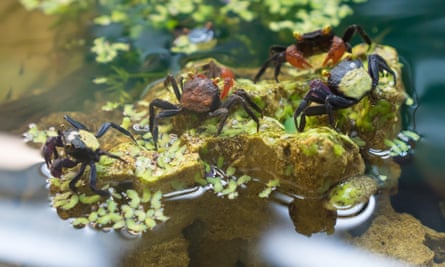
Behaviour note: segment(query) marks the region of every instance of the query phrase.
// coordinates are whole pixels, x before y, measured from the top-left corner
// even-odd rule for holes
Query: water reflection
[[[266,231],[261,238],[260,246],[260,250],[268,262],[268,266],[290,267],[301,266],[311,266],[315,267],[322,266],[389,266],[397,267],[400,266],[407,266],[406,263],[402,263],[395,260],[373,254],[369,252],[348,244],[342,240],[343,231],[338,231],[332,236],[327,236],[324,234],[315,234],[308,238],[304,236],[295,234],[293,230],[293,226],[289,220],[285,220],[284,217],[288,216],[286,208],[282,206],[274,206],[274,211],[277,216],[283,217],[281,223],[275,225]]]
[[[94,231],[88,228],[76,230],[66,221],[61,220],[54,209],[50,209],[45,179],[42,175],[38,175],[41,163],[38,163],[24,170],[16,171],[0,171],[0,218],[0,262],[30,266],[113,266],[127,249],[132,248],[137,242],[122,239],[118,234],[99,232]]]

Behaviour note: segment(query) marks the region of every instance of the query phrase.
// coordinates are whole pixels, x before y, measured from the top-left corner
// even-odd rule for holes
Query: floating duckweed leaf
[[[231,166],[229,166],[226,171],[225,174],[226,172],[226,176],[230,176],[229,177],[234,175],[236,171],[236,168],[235,168]]]
[[[222,168],[224,163],[224,158],[223,156],[219,156],[217,160],[216,166],[219,168]]]
[[[67,200],[65,199],[60,199],[58,200],[53,200],[53,206],[54,208],[58,208],[66,204],[67,202]]]
[[[266,185],[269,187],[274,188],[279,186],[280,184],[280,180],[278,179],[272,179],[271,181],[270,179]]]
[[[126,221],[122,219],[123,220],[116,221],[113,225],[113,229],[117,230],[120,229],[124,228],[126,225]]]
[[[280,185],[280,183],[279,179],[271,179],[273,180],[269,180],[266,184],[266,188],[257,195],[261,198],[268,198],[273,191]]]
[[[121,209],[123,212],[124,219],[125,218],[132,218],[134,215],[134,211],[130,206],[126,205],[122,205],[121,208]]]
[[[64,205],[61,206],[62,209],[67,210],[71,209],[75,207],[79,201],[79,198],[77,194],[73,194]]]
[[[233,193],[229,193],[227,197],[229,198],[227,199],[232,199],[230,200],[237,198],[239,194],[238,192],[231,192]]]
[[[154,211],[153,217],[156,219],[160,221],[166,221],[170,218],[169,217],[165,216],[163,212],[163,209],[158,209]]]
[[[106,203],[108,211],[113,212],[114,212],[118,209],[117,204],[117,203],[110,198],[111,199],[108,199]]]
[[[131,121],[135,122],[139,121],[143,118],[146,117],[148,111],[145,109],[139,112],[135,110],[134,105],[130,104],[126,105],[124,105],[124,109],[123,113],[126,117],[127,115]]]
[[[111,101],[108,102],[100,108],[104,111],[111,111],[117,109],[120,105],[120,103],[118,102],[109,102]],[[95,81],[99,79],[97,78],[96,78]]]
[[[72,222],[72,225],[76,227],[83,227],[88,224],[89,224],[89,222],[88,218],[80,217],[79,218],[75,218]]]
[[[273,190],[272,188],[266,187],[265,189],[261,191],[258,195],[260,198],[268,198],[272,192]]]
[[[154,216],[154,211],[155,213],[154,209],[151,208],[147,210],[146,215],[147,218],[153,218]]]
[[[98,218],[98,213],[93,211],[93,212],[90,213],[88,217],[88,220],[91,222],[96,222],[96,221]]]
[[[142,197],[141,198],[141,203],[146,203],[150,201],[151,197],[151,193],[149,189],[145,188],[144,188]]]
[[[136,210],[134,213],[134,215],[137,219],[139,221],[144,221],[146,216],[146,213],[142,210]]]
[[[221,182],[220,178],[208,177],[207,176],[207,180],[213,187],[214,192],[218,193],[222,191],[224,188]]]
[[[200,173],[199,173],[194,176],[195,183],[196,181],[199,185],[204,186],[208,184],[208,181],[202,177]]]
[[[236,181],[234,180],[230,180],[225,189],[221,191],[222,196],[223,195],[227,195],[232,193],[236,191],[237,190],[237,186],[238,186]]]
[[[135,208],[139,207],[140,203],[140,198],[139,197],[131,199],[129,203],[128,204],[130,207],[135,209]]]
[[[119,125],[125,129],[130,129],[132,124],[132,122],[130,118],[126,117],[125,116],[122,120],[121,125]]]
[[[112,221],[110,216],[108,215],[110,214],[106,214],[102,216],[97,219],[96,222],[101,225],[106,225],[110,223]]]
[[[120,199],[118,200],[122,199],[122,195],[118,193],[113,191],[111,194],[113,198]]]
[[[84,204],[92,204],[98,202],[101,198],[101,196],[96,194],[95,195],[87,196],[85,194],[81,194],[79,197],[80,202]]]
[[[155,209],[157,209],[161,208],[162,205],[161,200],[162,196],[162,192],[160,191],[156,191],[153,195],[151,201],[151,207]]]
[[[152,229],[156,226],[156,222],[153,218],[149,217],[147,217],[144,221],[145,225],[150,229]]]
[[[415,141],[418,141],[420,139],[420,135],[415,132],[409,130],[405,130],[400,133]]]
[[[137,232],[137,233],[145,231],[147,228],[148,227],[144,224],[142,224],[138,223],[131,219],[127,219],[126,222],[127,228],[131,231]]]
[[[99,210],[98,208],[97,212],[99,216],[105,216],[103,215],[107,214],[107,210],[103,207],[99,207]]]
[[[70,198],[70,197],[73,193],[69,191],[68,192],[60,193],[56,194],[54,198],[54,201],[62,200],[66,200]]]
[[[139,198],[138,194],[135,190],[131,189],[127,189],[129,190],[126,190],[126,195],[127,193],[128,198],[132,199]]]
[[[242,185],[247,183],[251,181],[252,178],[250,176],[246,175],[244,175],[240,176],[237,180],[237,184],[239,185]]]
[[[120,221],[124,219],[123,218],[121,214],[119,213],[113,212],[109,214],[110,218],[111,221],[114,222]]]
[[[61,186],[61,182],[60,178],[50,178],[48,179],[49,185],[50,183],[52,187],[53,186],[57,188],[60,188]]]
[[[25,142],[29,142],[40,143],[42,144],[45,143],[48,137],[57,136],[57,132],[54,128],[50,128],[47,130],[39,130],[36,124],[32,123],[27,127],[29,128],[27,132],[23,133],[23,135]]]

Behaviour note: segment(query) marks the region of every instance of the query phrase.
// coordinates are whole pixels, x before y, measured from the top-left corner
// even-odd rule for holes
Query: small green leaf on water
[[[117,230],[120,229],[124,228],[126,224],[127,223],[123,220],[122,220],[115,222],[113,225],[113,229]]]
[[[153,195],[151,201],[151,206],[153,209],[157,209],[161,208],[162,205],[161,200],[162,196],[162,192],[160,191],[156,191]]]
[[[79,198],[77,194],[73,194],[69,200],[63,205],[61,207],[62,209],[67,210],[71,209],[75,207],[79,201]]]
[[[257,195],[261,198],[268,198],[272,192],[273,191],[272,188],[268,187],[266,188]]]
[[[117,222],[123,220],[123,218],[121,214],[116,212],[113,212],[109,214],[110,220],[113,222]]]
[[[137,221],[144,221],[146,217],[146,213],[144,211],[140,210],[136,210],[134,213],[135,217],[136,215]]]
[[[81,217],[77,217],[79,218],[75,218],[72,222],[72,225],[75,227],[83,227],[88,224],[89,224],[89,220],[87,218]]]
[[[413,131],[407,130],[403,131],[402,130],[402,134],[415,141],[418,141],[420,139],[420,135]]]
[[[146,203],[150,201],[151,197],[151,193],[149,189],[145,188],[144,188],[142,196],[140,201],[142,202],[140,203]]]
[[[101,196],[96,194],[94,195],[86,196],[85,194],[81,194],[79,197],[80,202],[84,204],[92,204],[98,202],[101,198]]]
[[[98,220],[98,216],[97,212],[91,212],[88,217],[88,220],[91,222],[96,222],[97,218]]]
[[[217,166],[218,168],[222,168],[224,163],[224,158],[223,156],[219,156],[217,160]]]
[[[99,216],[103,216],[108,213],[106,209],[103,207],[99,207],[99,210],[98,208],[97,212]]]
[[[107,213],[106,215],[99,217],[96,222],[101,225],[106,225],[110,223],[111,221],[111,219],[109,215]]]
[[[126,221],[127,227],[129,230],[137,233],[145,231],[147,227],[145,224],[140,224],[131,219],[127,219]]]
[[[144,220],[146,226],[148,227],[146,228],[153,229],[156,225],[156,221],[152,218],[148,217]]]
[[[109,212],[114,212],[118,209],[117,204],[117,203],[110,198],[110,199],[107,200],[106,205],[107,203],[107,208]]]
[[[251,177],[247,175],[244,175],[240,176],[237,180],[237,184],[240,185],[245,184],[251,181]]]
[[[226,175],[229,176],[229,177],[234,175],[236,171],[236,168],[235,168],[231,166],[229,166],[226,171]]]
[[[235,192],[237,188],[237,182],[233,180],[230,180],[225,189],[220,192],[222,193],[220,194],[225,195]]]

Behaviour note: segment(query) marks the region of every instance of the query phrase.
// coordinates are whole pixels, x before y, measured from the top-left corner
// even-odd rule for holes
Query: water
[[[143,258],[157,260],[162,256],[156,246],[172,246],[173,256],[180,259],[184,250],[192,258],[190,266],[209,266],[202,259],[207,259],[216,266],[242,266],[248,260],[267,266],[324,266],[327,258],[332,266],[352,266],[356,265],[369,266],[369,262],[381,261],[381,266],[396,266],[395,262],[389,259],[376,258],[367,252],[343,243],[340,232],[330,237],[323,234],[314,235],[310,238],[297,234],[288,216],[287,209],[280,205],[257,202],[247,193],[236,203],[217,198],[211,194],[187,201],[179,201],[167,205],[167,214],[184,214],[180,225],[172,221],[139,239],[125,238],[116,233],[95,232],[90,229],[75,230],[68,222],[60,219],[54,210],[49,208],[48,195],[44,177],[39,174],[40,158],[33,150],[20,150],[18,159],[13,158],[12,151],[18,151],[20,144],[18,138],[12,140],[2,135],[0,145],[2,149],[0,171],[0,262],[13,265],[38,266],[96,266],[143,265]],[[370,29],[370,35],[380,37],[380,42],[396,47],[405,63],[405,84],[409,92],[416,92],[419,104],[416,114],[415,127],[423,137],[417,145],[414,159],[404,163],[398,193],[391,198],[393,205],[397,211],[411,213],[424,224],[439,231],[445,231],[445,220],[438,203],[445,201],[445,166],[442,161],[445,150],[444,126],[445,107],[444,74],[445,22],[442,11],[445,6],[440,0],[422,1],[391,1],[375,0],[355,7],[355,15],[346,19],[338,29],[353,23],[364,25]],[[94,93],[88,89],[90,67],[83,68],[78,72],[71,72],[79,63],[71,53],[68,57],[52,46],[55,32],[51,31],[40,32],[36,29],[47,29],[53,21],[36,13],[30,18],[13,0],[0,3],[0,11],[4,36],[0,42],[1,71],[0,104],[0,129],[5,133],[18,135],[28,123],[52,112],[76,108]],[[211,237],[223,232],[230,228],[234,236],[225,240],[212,241]],[[19,33],[13,30],[20,19],[12,18],[10,14],[22,18],[26,17],[29,25],[21,24]],[[245,218],[246,211],[257,211],[256,216]],[[228,220],[227,209],[232,217],[232,224],[219,224]],[[251,253],[252,246],[257,248],[263,257]],[[247,237],[254,237],[256,244],[247,243]],[[38,88],[29,97],[29,88]],[[23,164],[13,168],[14,161]],[[6,148],[7,143],[15,148]],[[293,248],[291,253],[284,248]],[[61,82],[56,78],[65,77]]]

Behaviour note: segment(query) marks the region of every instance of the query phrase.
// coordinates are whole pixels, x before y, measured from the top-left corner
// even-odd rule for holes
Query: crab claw
[[[56,147],[60,141],[59,135],[54,137],[51,137],[47,139],[44,145],[42,146],[41,153],[44,158],[46,165],[49,169],[51,167],[51,163],[52,157],[54,154],[54,158],[58,158],[58,155]]]
[[[329,63],[327,62],[331,61],[333,66],[334,65],[340,60],[344,53],[348,50],[346,45],[342,39],[338,37],[335,36],[333,39],[331,48],[330,48],[326,57],[322,65],[324,67]]]
[[[232,78],[228,77],[226,78],[224,78],[224,86],[220,96],[220,99],[224,99],[228,94],[231,88],[233,87],[234,83]]]
[[[301,69],[308,68],[312,68],[311,64],[307,62],[303,55],[297,48],[295,45],[292,45],[286,48],[285,55],[286,61],[290,63],[292,65],[296,67]]]

